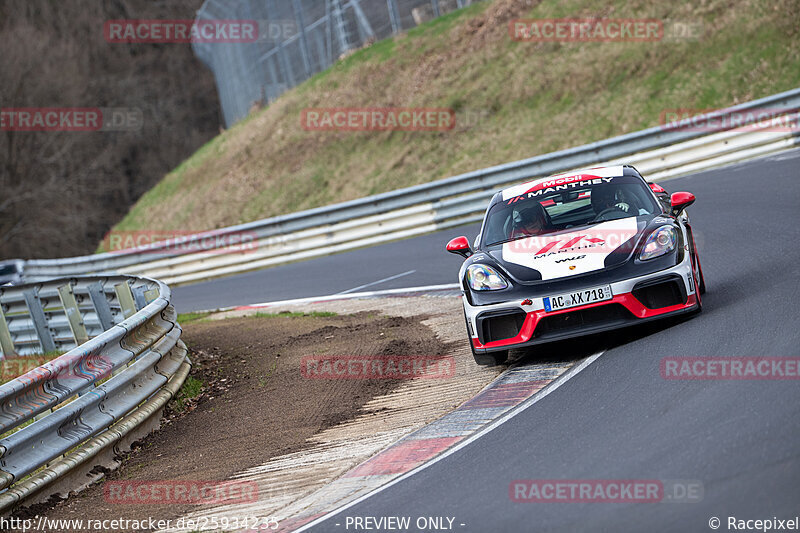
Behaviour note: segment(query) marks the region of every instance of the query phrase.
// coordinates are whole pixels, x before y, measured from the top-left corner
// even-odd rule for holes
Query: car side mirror
[[[686,192],[675,192],[670,197],[670,203],[673,215],[678,216],[682,211],[695,202],[696,198],[692,193]]]
[[[469,243],[466,237],[462,236],[455,238],[448,242],[446,249],[449,252],[463,256],[464,258],[468,258],[472,253]]]

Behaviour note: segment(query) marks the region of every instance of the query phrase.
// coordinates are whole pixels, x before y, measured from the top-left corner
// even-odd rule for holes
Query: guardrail
[[[342,203],[198,234],[192,238],[223,237],[246,232],[255,236],[255,251],[218,254],[205,251],[191,253],[181,247],[182,239],[173,239],[141,248],[67,259],[26,261],[26,278],[43,279],[81,273],[124,273],[156,277],[174,285],[204,280],[381,243],[480,220],[488,200],[496,189],[516,182],[592,165],[626,163],[635,165],[645,176],[654,181],[710,168],[787,149],[800,144],[800,134],[797,130],[775,131],[758,131],[746,126],[714,133],[656,127],[562,151],[468,173],[425,184]],[[748,110],[783,109],[795,115],[800,105],[800,88],[704,115],[710,119]]]
[[[162,282],[146,278],[113,276],[109,277],[81,277],[15,286],[0,287],[0,360],[5,371],[35,360],[35,353],[50,356],[66,351],[48,362],[0,385],[0,514],[82,467],[90,468],[97,464],[99,453],[118,451],[125,438],[134,439],[145,423],[157,424],[161,409],[178,391],[190,369],[168,286]]]

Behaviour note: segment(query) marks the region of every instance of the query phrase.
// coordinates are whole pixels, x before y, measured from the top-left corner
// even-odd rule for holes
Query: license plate
[[[544,307],[546,312],[548,312],[612,299],[612,294],[610,285],[600,287],[592,288],[544,298]]]

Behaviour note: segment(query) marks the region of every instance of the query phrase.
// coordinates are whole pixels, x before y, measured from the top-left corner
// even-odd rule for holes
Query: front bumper
[[[679,265],[657,272],[611,283],[613,299],[549,312],[545,311],[542,297],[510,301],[489,305],[471,306],[466,297],[462,297],[471,341],[476,352],[485,353],[523,347],[610,330],[692,311],[700,307],[690,258],[687,252]],[[576,291],[606,284],[602,283],[593,284],[590,278],[582,280],[584,285],[575,287]]]

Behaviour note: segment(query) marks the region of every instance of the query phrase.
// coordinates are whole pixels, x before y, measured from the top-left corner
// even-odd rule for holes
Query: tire
[[[696,278],[697,288],[700,295],[706,294],[706,286],[703,273],[702,268],[697,251],[695,242],[693,234],[690,228],[689,233],[691,237],[690,247],[694,264],[696,265],[697,274]]]
[[[698,256],[695,251],[695,257],[697,264],[699,275],[698,288],[701,295],[706,293],[706,286],[703,273],[701,264]]]
[[[692,274],[695,279],[696,288],[697,308],[692,314],[699,314],[702,310],[702,296],[705,292],[705,285],[702,273],[702,269],[700,265],[698,257],[695,252],[694,257],[694,262],[696,266],[693,270]]]
[[[466,331],[467,331],[468,342],[474,359],[477,364],[481,366],[486,366],[488,367],[501,365],[508,359],[508,350],[499,351],[487,353],[478,353],[475,349],[470,334],[470,330],[466,316],[464,313]]]

